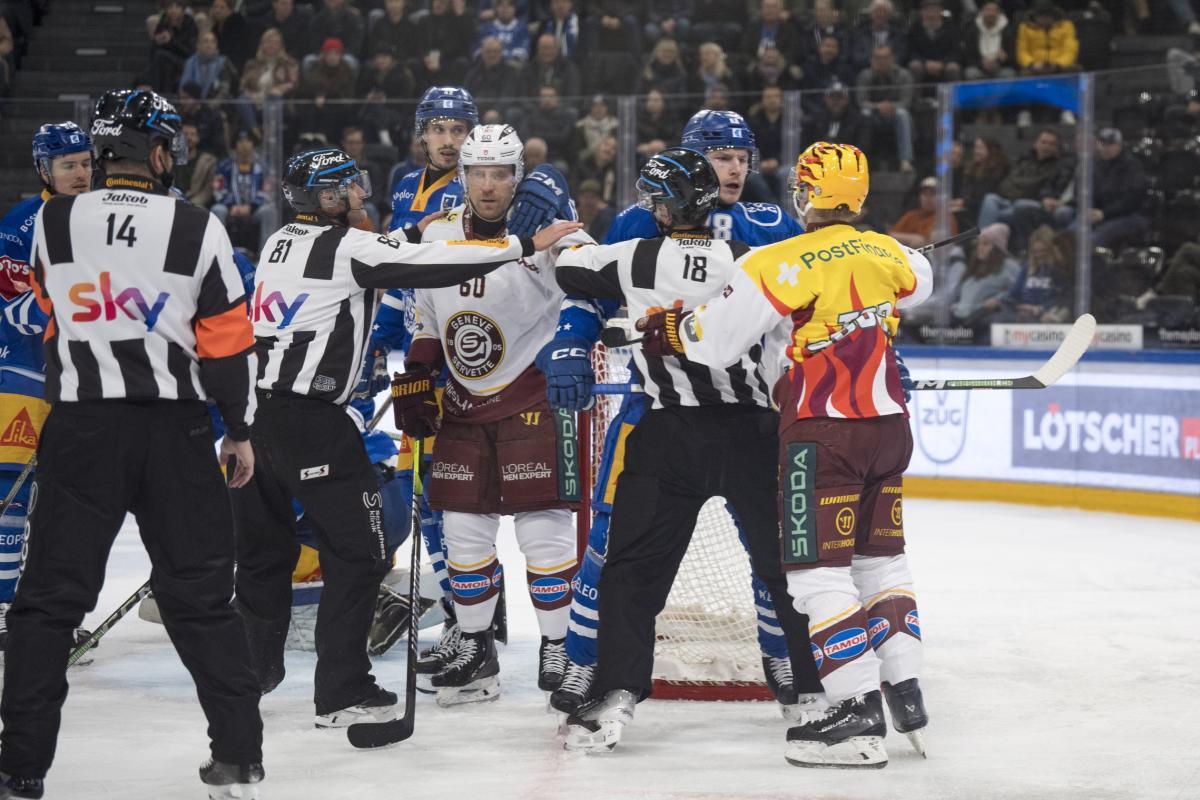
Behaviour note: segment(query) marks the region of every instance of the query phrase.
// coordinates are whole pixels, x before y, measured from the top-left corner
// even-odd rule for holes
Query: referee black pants
[[[317,659],[314,696],[318,716],[354,705],[369,694],[374,684],[366,648],[380,582],[390,567],[384,531],[379,479],[368,457],[358,429],[343,408],[321,400],[262,392],[251,434],[256,460],[255,476],[248,485],[232,492],[238,539],[237,598],[248,612],[265,621],[286,618],[291,608],[291,577],[298,555],[293,497],[301,504],[317,538],[324,583],[316,622]]]
[[[755,407],[727,405],[651,409],[628,436],[623,472],[619,476],[613,502],[607,553],[599,582],[598,660],[594,696],[620,687],[640,692],[643,698],[651,693],[656,616],[662,611],[692,535],[700,509],[713,496],[724,497],[743,527],[754,572],[768,585],[789,649],[798,692],[820,692],[820,684],[812,658],[806,617],[798,613],[790,601],[782,568],[777,505],[778,413]]]
[[[9,638],[0,711],[5,726],[0,741],[0,771],[23,777],[44,777],[52,762],[67,688],[66,669],[75,629],[97,603],[111,546],[128,511],[133,513],[152,564],[151,587],[170,638],[196,685],[200,705],[207,719],[213,757],[228,763],[261,762],[262,724],[258,709],[259,688],[251,667],[242,623],[230,603],[233,591],[234,539],[229,497],[216,457],[210,418],[203,402],[97,402],[55,403],[43,429],[30,514],[27,560],[8,619]]]

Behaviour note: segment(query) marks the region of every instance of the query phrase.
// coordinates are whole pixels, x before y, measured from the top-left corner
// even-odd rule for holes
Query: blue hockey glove
[[[893,349],[902,387],[904,394],[906,403],[912,403],[912,392],[915,384],[911,377],[910,372],[897,350]]]
[[[576,411],[585,409],[591,404],[591,392],[595,380],[590,358],[591,343],[583,337],[566,335],[556,337],[541,349],[535,359],[535,365],[546,377],[548,402],[552,408]]]
[[[521,181],[515,192],[512,212],[507,225],[508,234],[520,236],[531,236],[556,219],[575,220],[577,216],[569,194],[566,178],[559,170],[550,164],[545,163],[540,165]]]

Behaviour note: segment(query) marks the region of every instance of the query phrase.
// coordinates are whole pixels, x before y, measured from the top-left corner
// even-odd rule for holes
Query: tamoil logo
[[[276,312],[279,316],[278,329],[286,328],[310,294],[301,292],[290,305],[280,291],[273,291],[263,296],[263,283],[256,286],[252,314],[252,321],[257,322],[263,319],[271,323],[276,322]]]
[[[159,316],[170,296],[167,292],[160,293],[154,302],[150,303],[139,289],[132,287],[114,293],[110,271],[101,271],[98,285],[88,282],[83,282],[72,285],[69,290],[70,301],[83,309],[72,314],[72,321],[85,322],[100,320],[109,321],[116,319],[118,309],[131,319],[140,319],[144,321],[147,331],[153,330]],[[99,298],[95,297],[98,290]]]

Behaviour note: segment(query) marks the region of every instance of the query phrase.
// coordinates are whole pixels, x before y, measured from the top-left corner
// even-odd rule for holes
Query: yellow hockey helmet
[[[812,144],[798,157],[793,175],[795,199],[798,211],[803,215],[802,205],[820,209],[834,209],[844,206],[854,213],[860,212],[869,190],[869,175],[867,158],[859,148],[851,145],[820,141]],[[799,194],[802,186],[807,187],[806,198],[802,201]]]

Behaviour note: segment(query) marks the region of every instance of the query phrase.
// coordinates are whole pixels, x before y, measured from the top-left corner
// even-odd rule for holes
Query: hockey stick
[[[393,397],[389,394],[385,401],[372,418],[367,426],[367,431],[372,431],[376,428],[387,412],[391,407],[393,403]]]
[[[16,480],[0,506],[0,516],[4,515],[14,500],[17,494],[35,467],[36,463],[36,452],[29,460]]]
[[[932,243],[916,249],[918,253],[925,254],[937,249],[948,246],[977,237],[980,233],[979,227],[972,227],[972,228],[938,242]]]
[[[72,650],[67,661],[67,667],[73,666],[122,618],[132,610],[140,601],[151,593],[150,580],[148,579],[110,615],[95,630],[91,635]]]
[[[1096,319],[1090,314],[1084,314],[1076,320],[1053,355],[1032,375],[1016,378],[926,380],[913,381],[912,390],[1022,389],[1041,389],[1053,385],[1076,364],[1092,342],[1096,327]]]
[[[385,722],[368,722],[351,724],[347,730],[348,739],[352,746],[362,749],[377,748],[404,741],[413,735],[415,723],[416,689],[416,664],[418,657],[418,614],[410,612],[409,621],[405,695],[405,710],[402,717]],[[413,501],[411,531],[412,550],[410,567],[409,610],[418,608],[421,539],[419,498],[423,495],[423,483],[420,472],[423,439],[413,438],[415,468],[413,472]]]

